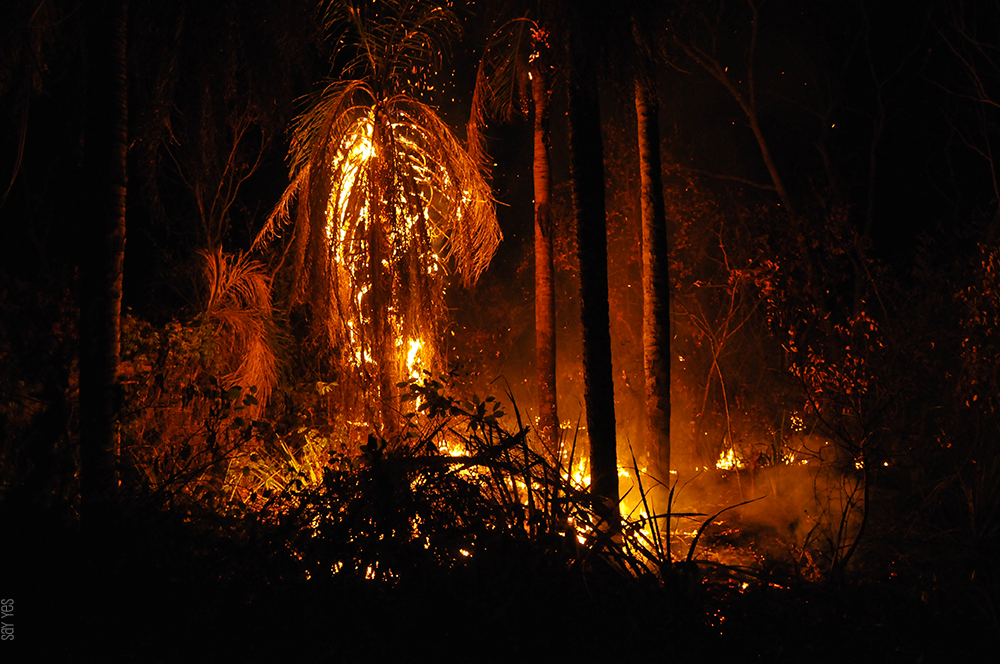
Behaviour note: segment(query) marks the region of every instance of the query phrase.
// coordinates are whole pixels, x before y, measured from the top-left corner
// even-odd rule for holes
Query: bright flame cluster
[[[716,468],[720,470],[731,470],[743,468],[743,462],[736,457],[734,448],[730,448],[722,452],[716,463]]]

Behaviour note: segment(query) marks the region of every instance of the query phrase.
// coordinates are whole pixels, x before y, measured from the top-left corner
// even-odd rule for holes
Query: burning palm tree
[[[340,50],[349,57],[344,79],[328,84],[295,123],[289,158],[292,181],[258,239],[257,245],[272,239],[283,225],[294,222],[292,303],[310,304],[314,334],[333,348],[342,368],[341,384],[363,407],[367,426],[391,427],[392,385],[411,376],[416,366],[432,366],[443,312],[443,278],[454,269],[469,286],[488,265],[501,238],[491,192],[478,167],[434,110],[415,97],[432,88],[426,76],[442,67],[441,57],[459,30],[455,14],[437,4],[412,0],[387,0],[375,3],[346,1],[331,4],[326,25],[339,29]]]

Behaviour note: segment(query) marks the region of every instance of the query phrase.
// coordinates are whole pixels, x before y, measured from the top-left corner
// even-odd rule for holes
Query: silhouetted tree
[[[81,222],[85,227],[80,253],[80,412],[81,512],[85,521],[99,526],[108,516],[117,491],[116,468],[117,463],[119,394],[118,369],[123,266],[126,223],[125,214],[127,147],[127,111],[126,41],[128,8],[127,0],[93,0],[84,4],[87,60],[83,162],[80,176]]]
[[[575,3],[567,10],[571,20],[567,37],[569,146],[574,215],[576,220],[581,288],[581,317],[583,333],[583,360],[587,427],[590,445],[592,488],[601,514],[615,531],[618,521],[618,483],[615,414],[608,293],[607,230],[603,149],[594,44],[596,26],[607,9],[594,3]]]

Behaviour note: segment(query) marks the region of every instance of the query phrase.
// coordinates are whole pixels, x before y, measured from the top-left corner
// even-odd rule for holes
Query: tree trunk
[[[636,66],[635,95],[641,182],[643,319],[643,347],[645,382],[646,449],[653,462],[659,479],[668,484],[670,479],[670,341],[670,307],[668,241],[662,182],[658,109],[648,66]],[[639,31],[641,27],[633,22],[638,44],[642,40]],[[646,64],[645,56],[641,54],[642,64]]]
[[[544,446],[554,451],[558,448],[559,422],[557,413],[556,392],[555,302],[554,291],[553,232],[551,205],[551,193],[549,113],[549,82],[546,64],[536,62],[531,71],[534,112],[534,159],[533,163],[535,210],[534,224],[536,357],[538,388],[538,433]]]
[[[118,370],[125,227],[127,130],[127,90],[126,67],[127,3],[122,0],[94,0],[85,3],[87,38],[87,87],[81,203],[84,227],[82,236],[80,266],[80,379],[81,514],[86,526],[104,526],[114,507],[118,486],[117,477],[119,390]]]
[[[599,102],[591,56],[581,22],[577,20],[569,37],[568,110],[570,159],[573,203],[577,232],[581,287],[581,315],[583,334],[583,360],[586,415],[591,455],[591,490],[595,498],[595,506],[615,532],[618,527],[618,490],[614,396],[610,332],[604,171]]]

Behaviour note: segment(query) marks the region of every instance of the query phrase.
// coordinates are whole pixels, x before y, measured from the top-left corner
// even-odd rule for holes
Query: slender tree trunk
[[[534,220],[536,357],[538,388],[539,420],[538,430],[542,442],[549,450],[556,450],[558,445],[559,423],[557,412],[556,391],[555,303],[554,290],[553,229],[551,206],[551,193],[549,113],[549,83],[546,65],[537,62],[531,71],[534,112],[534,180],[535,214]]]
[[[591,460],[591,488],[598,509],[614,531],[618,528],[618,490],[615,417],[609,309],[604,167],[598,92],[586,37],[579,15],[569,39],[568,109],[570,158],[574,212],[576,220],[581,287],[581,315],[583,334],[583,360],[586,414]]]
[[[92,0],[85,3],[87,38],[87,77],[84,157],[82,174],[83,230],[80,264],[80,380],[81,513],[86,525],[99,528],[106,524],[114,509],[118,486],[117,477],[119,390],[118,370],[126,203],[127,103],[126,57],[127,2],[123,0]]]
[[[670,441],[670,301],[667,227],[662,182],[658,107],[648,65],[636,67],[635,94],[641,183],[643,320],[643,347],[645,383],[646,447],[660,480],[669,483],[671,446]],[[649,64],[644,54],[644,41],[640,34],[641,27],[633,19],[633,26],[642,64]]]

